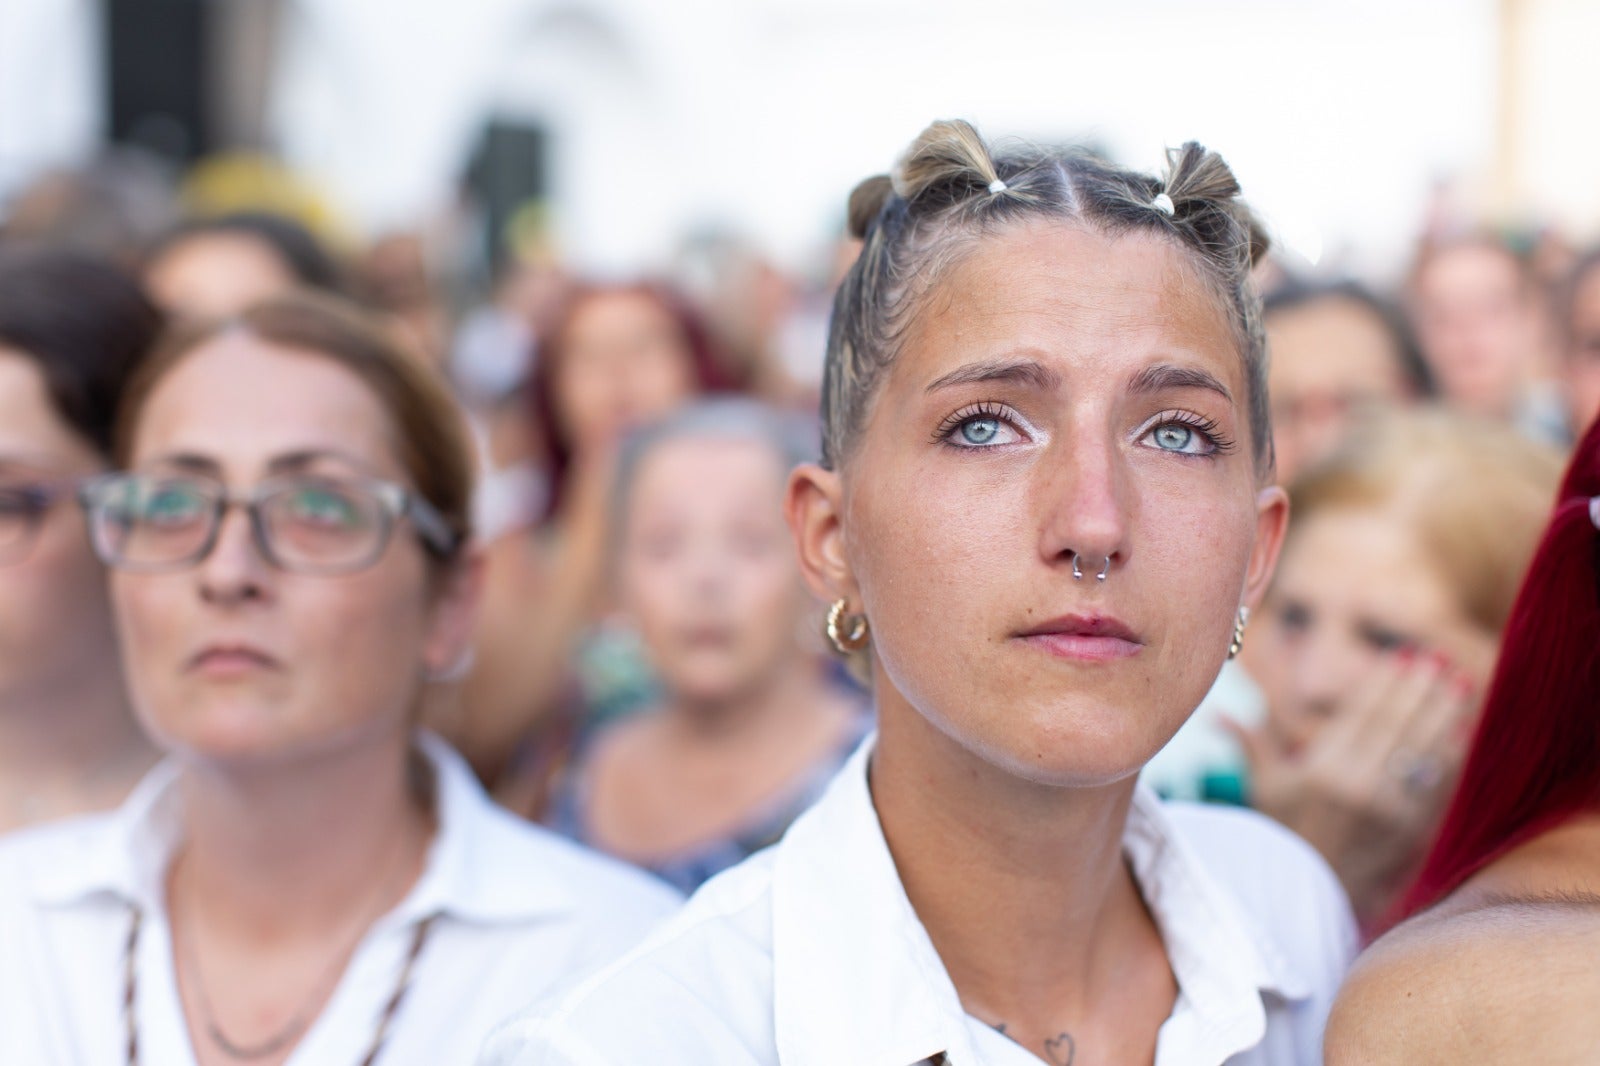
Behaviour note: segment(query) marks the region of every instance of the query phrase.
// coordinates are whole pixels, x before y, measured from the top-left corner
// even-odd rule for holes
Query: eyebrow
[[[288,473],[302,470],[324,460],[335,460],[366,470],[366,465],[354,457],[336,449],[302,449],[275,457],[266,465],[270,474]],[[150,465],[173,466],[187,472],[214,474],[221,470],[221,465],[213,459],[197,453],[181,452],[156,457],[150,461]]]
[[[1060,386],[1060,374],[1036,361],[1026,360],[993,360],[966,364],[941,376],[928,385],[925,391],[930,393],[956,385],[985,382],[1010,382],[1029,386],[1042,391],[1053,391]]]
[[[1171,364],[1158,364],[1143,369],[1133,377],[1129,385],[1130,391],[1136,394],[1146,394],[1176,389],[1202,389],[1215,392],[1231,403],[1232,397],[1230,390],[1216,377],[1205,369]]]

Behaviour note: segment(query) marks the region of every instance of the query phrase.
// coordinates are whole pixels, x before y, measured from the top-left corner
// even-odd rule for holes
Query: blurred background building
[[[669,5],[620,0],[7,0],[0,4],[0,210],[43,171],[81,164],[110,143],[137,145],[171,165],[242,151],[267,151],[301,176],[332,224],[366,240],[431,224],[470,203],[491,232],[528,207],[567,262],[587,271],[630,271],[667,262],[691,234],[738,233],[790,268],[802,265],[833,238],[848,187],[885,164],[930,117],[969,116],[985,129],[1040,140],[1089,142],[1132,164],[1155,166],[1162,147],[1195,137],[1224,151],[1287,247],[1308,262],[1371,270],[1405,260],[1418,218],[1451,211],[1519,223],[1547,221],[1587,237],[1600,221],[1600,146],[1581,132],[1600,79],[1589,57],[1600,30],[1600,5],[1586,0],[1348,0],[1155,0],[1112,6],[1069,0],[1014,0],[1001,6],[936,0],[685,0]]]

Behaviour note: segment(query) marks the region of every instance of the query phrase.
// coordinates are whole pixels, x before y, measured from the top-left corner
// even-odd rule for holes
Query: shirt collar
[[[777,849],[772,886],[775,1025],[781,1063],[852,1062],[867,1066],[911,1066],[944,1051],[954,1066],[978,1062],[956,990],[901,885],[871,800],[867,772],[875,737],[868,736],[817,804],[796,822]],[[1140,788],[1130,809],[1123,851],[1162,934],[1180,989],[1180,1001],[1161,1038],[1218,1062],[1259,1042],[1266,1023],[1262,992],[1293,1000],[1308,996],[1310,983],[1200,865],[1153,794]]]
[[[581,905],[572,890],[551,875],[541,854],[553,844],[542,833],[492,804],[463,759],[441,739],[426,731],[417,737],[417,746],[433,770],[438,827],[423,874],[406,898],[379,925],[405,924],[440,913],[474,923],[512,922],[567,912]],[[182,840],[181,796],[178,788],[179,764],[169,758],[150,771],[117,811],[79,820],[47,865],[32,877],[32,895],[42,905],[68,905],[106,894],[150,911],[164,910],[164,875]]]

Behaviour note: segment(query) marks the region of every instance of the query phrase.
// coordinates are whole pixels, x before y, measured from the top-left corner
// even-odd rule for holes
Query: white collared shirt
[[[505,1024],[486,1044],[483,1066],[616,1066],[644,1062],[690,1066],[914,1066],[944,1052],[951,1066],[1037,1066],[1038,1060],[965,1014],[948,974],[901,887],[868,791],[869,737],[819,802],[797,821],[781,842],[705,885],[678,915],[621,960]],[[1143,788],[1135,794],[1124,836],[1124,854],[1160,931],[1180,990],[1172,1013],[1160,1030],[1155,1066],[1305,1066],[1319,1062],[1323,1022],[1358,941],[1348,903],[1330,871],[1309,846],[1258,815],[1240,810],[1163,804]]]
[[[330,1001],[288,1059],[290,1066],[355,1066],[367,1052],[421,920],[436,916],[413,971],[413,980],[378,1059],[379,1065],[468,1063],[494,1024],[556,984],[618,957],[679,904],[675,893],[655,880],[521,821],[492,805],[461,758],[435,737],[423,735],[420,746],[436,770],[438,827],[424,872],[405,899],[374,925],[358,947]],[[191,1066],[195,1062],[175,978],[163,885],[182,830],[176,766],[170,761],[154,769],[120,810],[33,829],[0,840],[0,1063],[43,1066],[116,1066],[126,1061],[124,951],[135,906],[144,914],[136,955],[139,1058],[147,1066]]]

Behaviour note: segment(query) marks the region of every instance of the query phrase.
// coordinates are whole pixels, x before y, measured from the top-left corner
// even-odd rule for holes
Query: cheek
[[[648,354],[638,360],[628,373],[619,376],[619,380],[631,385],[633,403],[642,413],[653,414],[666,411],[687,399],[692,391],[692,377],[686,357],[675,351],[667,350]]]

